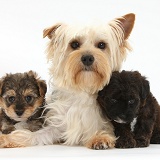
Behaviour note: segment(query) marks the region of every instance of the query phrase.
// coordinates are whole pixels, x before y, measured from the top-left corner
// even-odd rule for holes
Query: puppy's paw
[[[116,143],[115,148],[135,148],[136,146],[136,142],[132,137],[126,138],[128,137],[121,138],[121,137],[117,139]]]
[[[20,145],[13,142],[10,142],[9,135],[8,133],[8,135],[2,134],[0,136],[0,148],[14,148],[25,147],[22,145]]]
[[[137,148],[148,147],[150,143],[150,139],[149,139],[145,137],[139,137],[141,138],[137,138],[136,141],[136,146]]]
[[[110,148],[113,148],[115,145],[116,138],[112,135],[101,133],[96,133],[98,134],[94,135],[86,145],[87,147],[93,149],[98,150],[102,150]]]

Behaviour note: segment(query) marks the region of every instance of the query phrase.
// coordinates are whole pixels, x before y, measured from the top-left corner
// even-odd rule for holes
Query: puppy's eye
[[[13,103],[15,101],[15,97],[14,96],[10,96],[8,99],[10,103]]]
[[[72,49],[76,49],[80,47],[80,43],[78,41],[74,41],[70,43],[70,45]]]
[[[135,100],[133,99],[131,100],[130,101],[129,99],[128,104],[131,105],[135,103]]]
[[[32,96],[26,96],[25,99],[27,103],[31,102],[33,98]]]
[[[118,102],[116,99],[111,99],[111,103],[114,104]]]
[[[102,42],[99,42],[97,46],[97,47],[101,49],[105,49],[106,47],[106,43]]]

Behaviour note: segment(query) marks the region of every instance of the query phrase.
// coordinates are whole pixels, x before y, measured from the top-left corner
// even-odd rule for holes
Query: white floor
[[[84,147],[75,147],[59,145],[54,145],[50,146],[39,146],[23,148],[1,149],[0,150],[0,160],[55,160],[84,160],[98,160],[96,159],[103,160],[133,160],[131,159],[137,160],[141,159],[142,160],[149,160],[154,159],[152,160],[160,159],[160,145],[150,145],[149,147],[145,148],[124,149],[119,149],[99,150],[94,150],[88,149]]]

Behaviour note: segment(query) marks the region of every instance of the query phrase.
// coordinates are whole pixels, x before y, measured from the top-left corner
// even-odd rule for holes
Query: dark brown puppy
[[[104,117],[108,117],[112,122],[115,128],[115,133],[118,138],[116,144],[116,148],[120,148],[147,147],[150,143],[156,143],[160,144],[160,108],[158,103],[150,91],[149,82],[137,71],[133,72],[125,71],[120,72],[122,73],[117,72],[113,72],[110,82],[104,89],[99,92],[97,100],[100,105],[100,108]]]
[[[32,71],[28,71],[30,72],[12,74],[8,74],[0,79],[0,108],[1,106],[0,115],[0,131],[5,134],[7,134],[14,130],[19,129],[25,128],[31,130],[31,131],[35,131],[42,127],[43,119],[44,118],[40,118],[44,109],[43,107],[45,98],[45,95],[47,88],[45,81],[40,79],[36,73]]]

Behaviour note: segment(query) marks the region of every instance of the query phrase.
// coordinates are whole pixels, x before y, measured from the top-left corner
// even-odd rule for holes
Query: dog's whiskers
[[[85,71],[94,71],[92,66],[84,66],[82,70]]]

